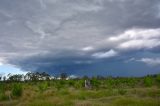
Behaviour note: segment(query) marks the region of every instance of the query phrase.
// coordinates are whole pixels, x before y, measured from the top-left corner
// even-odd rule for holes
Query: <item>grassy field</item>
[[[94,78],[90,79],[92,85],[91,89],[86,89],[84,86],[84,79],[74,80],[61,80],[41,81],[19,82],[1,82],[0,85],[0,106],[160,106],[160,76],[152,77],[154,76],[150,77],[136,78],[110,78],[100,79]]]

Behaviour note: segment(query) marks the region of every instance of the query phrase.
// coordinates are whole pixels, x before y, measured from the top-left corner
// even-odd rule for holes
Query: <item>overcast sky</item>
[[[153,74],[160,73],[160,0],[0,0],[0,72],[5,72],[2,67],[13,67],[23,71],[45,71],[51,74],[58,74],[64,72],[69,74],[82,75],[102,75],[125,76],[142,76],[148,74]]]

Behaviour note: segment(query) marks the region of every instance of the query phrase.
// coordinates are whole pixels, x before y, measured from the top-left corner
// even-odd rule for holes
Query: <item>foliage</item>
[[[159,84],[160,82],[160,74],[158,74],[156,78],[156,79],[158,82]]]
[[[121,95],[124,95],[128,92],[124,89],[118,89],[118,93]]]
[[[23,89],[21,84],[19,83],[14,83],[12,87],[12,91],[11,91],[13,96],[14,96],[18,97],[22,95]]]
[[[68,82],[68,86],[71,86],[69,87],[74,86],[75,86],[75,81],[73,80],[69,80]]]
[[[9,76],[8,80],[10,81],[14,81],[17,82],[22,80],[23,75],[21,74],[10,75],[9,73],[8,77]]]
[[[78,80],[77,82],[76,80],[74,87],[78,89],[80,89],[84,87],[84,80]]]
[[[62,80],[57,80],[55,83],[55,88],[56,86],[57,90],[59,90],[65,87],[66,83],[66,81]]]
[[[39,81],[33,80],[21,82],[15,82],[17,83],[10,81],[0,82],[0,104],[4,105],[5,106],[147,106],[159,106],[160,104],[160,91],[159,87],[154,87],[158,85],[158,76],[146,76],[148,77],[136,78],[122,78],[118,77],[114,78],[113,77],[101,78],[88,78],[90,81],[93,88],[94,89],[84,89],[84,85],[85,79],[60,80],[53,80]],[[11,93],[11,101],[9,101],[8,93]],[[153,85],[153,87],[148,88],[148,85]],[[19,98],[19,95],[22,95],[22,91],[23,91],[23,96]]]
[[[5,94],[5,85],[4,84],[0,84],[0,101],[5,100],[9,99],[8,98]]]
[[[43,83],[38,84],[38,87],[41,92],[45,91],[48,87],[48,83],[47,82],[43,82]]]
[[[147,87],[151,87],[153,84],[153,79],[150,77],[148,76],[144,78],[144,85]]]
[[[60,77],[62,78],[60,79],[66,79],[67,77],[67,73],[61,73]]]
[[[91,83],[92,87],[97,88],[99,88],[101,83],[99,82],[101,81],[96,78],[92,78],[91,81]]]

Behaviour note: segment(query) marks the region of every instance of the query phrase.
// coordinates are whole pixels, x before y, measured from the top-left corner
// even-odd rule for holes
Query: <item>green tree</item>
[[[67,77],[67,73],[61,73],[60,77],[62,78],[60,79],[66,79]]]

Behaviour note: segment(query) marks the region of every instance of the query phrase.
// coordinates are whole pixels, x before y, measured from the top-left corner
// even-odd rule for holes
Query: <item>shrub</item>
[[[42,82],[44,83],[40,83],[38,86],[39,90],[42,92],[48,88],[48,83],[46,82]]]
[[[5,94],[4,84],[0,84],[0,101],[8,99],[8,98]]]
[[[69,80],[68,85],[70,86],[74,86],[75,85],[75,81],[73,80]]]
[[[101,84],[100,81],[95,78],[94,77],[91,81],[91,85],[95,88],[99,88],[100,84]]]
[[[77,99],[82,100],[86,100],[87,99],[86,96],[87,96],[85,92],[79,92],[78,96],[77,94]]]
[[[120,95],[124,95],[128,92],[124,89],[119,89],[118,92]]]
[[[11,95],[18,97],[22,95],[23,89],[21,84],[15,83],[16,84],[13,84],[11,93],[13,94]]]
[[[5,89],[4,91],[4,84],[0,84],[0,93],[4,93]]]
[[[60,89],[65,87],[65,80],[59,80],[61,81],[56,81],[55,86],[57,89],[57,90],[61,90]]]
[[[84,80],[79,80],[75,82],[74,87],[78,89],[79,88],[83,88],[84,86]]]
[[[145,77],[144,80],[144,85],[147,87],[151,87],[153,84],[153,79],[150,77]]]
[[[157,75],[156,79],[160,84],[160,73],[159,75]]]
[[[105,81],[105,83],[108,89],[109,88],[113,88],[114,86],[114,80],[111,78],[107,78]]]
[[[69,93],[70,92],[66,89],[64,89],[60,91],[60,94],[63,95],[68,95]]]
[[[0,101],[7,100],[8,98],[4,93],[2,94],[0,94]]]

